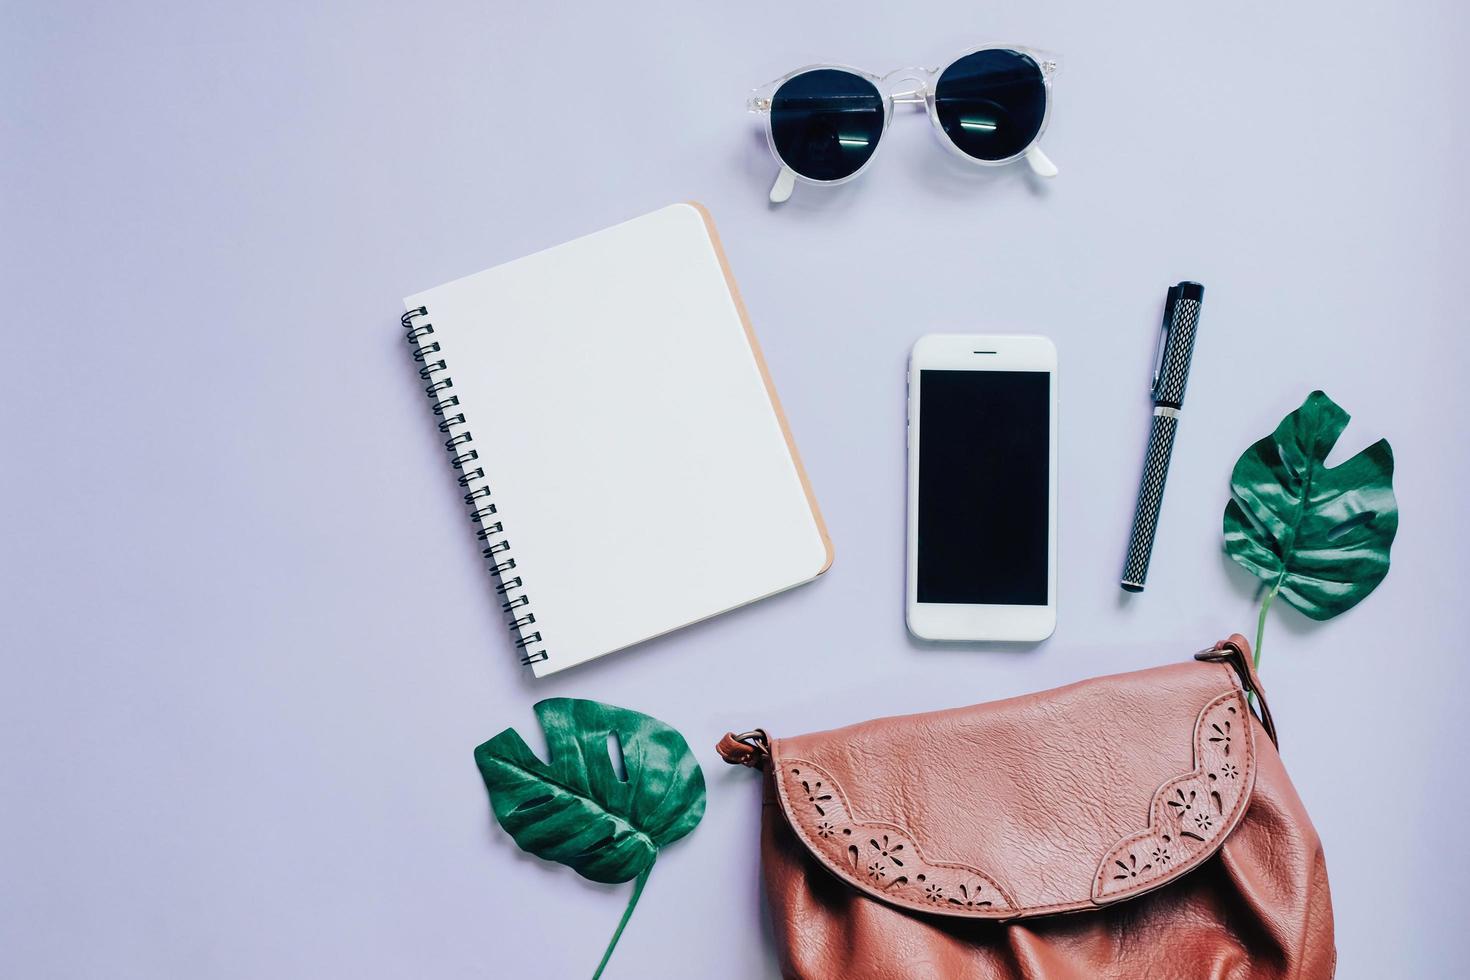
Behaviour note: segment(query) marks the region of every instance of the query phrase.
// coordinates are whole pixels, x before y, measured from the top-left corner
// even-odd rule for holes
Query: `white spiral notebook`
[[[831,565],[831,544],[709,215],[697,204],[679,204],[407,298],[403,323],[416,361],[519,654],[538,676],[561,670],[810,581]]]

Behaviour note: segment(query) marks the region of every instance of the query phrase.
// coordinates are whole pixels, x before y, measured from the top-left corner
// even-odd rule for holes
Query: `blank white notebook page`
[[[682,203],[406,299],[409,310],[424,305],[452,385],[467,423],[496,511],[481,523],[499,523],[522,585],[533,621],[519,635],[541,634],[528,650],[545,650],[546,657],[531,664],[537,675],[549,674],[811,580],[830,564],[830,546],[703,209]]]

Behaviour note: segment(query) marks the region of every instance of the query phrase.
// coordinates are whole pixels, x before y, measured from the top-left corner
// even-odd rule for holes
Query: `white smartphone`
[[[919,639],[1037,641],[1052,635],[1056,620],[1057,490],[1057,361],[1055,345],[1045,337],[934,334],[920,338],[911,351],[908,376],[907,625]]]

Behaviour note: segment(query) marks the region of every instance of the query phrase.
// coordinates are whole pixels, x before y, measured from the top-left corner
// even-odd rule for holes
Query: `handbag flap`
[[[893,905],[940,915],[1002,920],[1103,906],[1155,889],[1197,867],[1218,849],[1245,812],[1254,785],[1256,749],[1251,715],[1231,668],[1222,664],[1192,662],[1087,681],[1036,695],[947,711],[882,719],[825,732],[771,741],[771,777],[782,812],[795,834],[822,865],[853,887]]]

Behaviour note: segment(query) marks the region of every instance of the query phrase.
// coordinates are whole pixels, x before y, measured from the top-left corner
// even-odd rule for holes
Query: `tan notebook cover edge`
[[[826,552],[825,562],[813,578],[825,573],[831,567],[834,557],[834,548],[783,408],[739,289],[729,264],[712,216],[706,207],[698,201],[685,201],[701,216],[720,266],[756,363],[760,375],[787,446]]]

